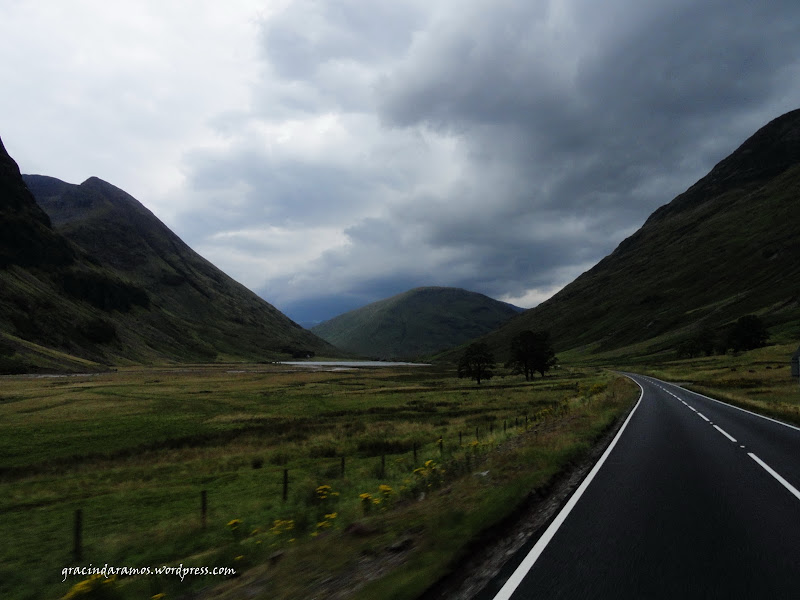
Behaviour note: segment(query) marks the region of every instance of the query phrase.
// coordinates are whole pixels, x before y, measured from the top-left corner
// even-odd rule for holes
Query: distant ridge
[[[493,330],[523,309],[492,299],[482,294],[456,288],[440,287],[420,287],[346,313],[313,327],[313,332],[340,348],[362,356],[383,359],[405,359],[431,355]]]
[[[788,341],[800,337],[800,156],[800,108],[771,121],[684,193],[654,212],[640,229],[621,243],[613,252],[550,299],[519,316],[485,338],[501,355],[506,352],[512,336],[523,329],[550,329],[557,351],[608,352],[636,355],[673,351],[679,343],[703,329],[719,332],[744,314],[757,313],[774,332]]]

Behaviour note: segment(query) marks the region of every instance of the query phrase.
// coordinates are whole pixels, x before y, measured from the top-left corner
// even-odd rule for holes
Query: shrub
[[[100,344],[110,342],[117,338],[117,331],[114,325],[110,322],[101,318],[95,318],[78,327],[79,332],[90,342]]]
[[[77,299],[82,300],[96,307],[106,311],[118,310],[122,312],[128,312],[134,305],[149,307],[149,298],[145,290],[132,284],[95,272],[67,271],[62,275],[61,286],[67,294]]]

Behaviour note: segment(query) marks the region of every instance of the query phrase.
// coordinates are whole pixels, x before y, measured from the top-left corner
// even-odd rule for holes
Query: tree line
[[[689,338],[680,343],[675,349],[679,358],[694,358],[702,355],[725,354],[730,350],[736,353],[762,347],[766,345],[769,339],[769,335],[765,324],[758,316],[750,314],[741,317],[725,330],[717,331],[709,327],[705,327]]]
[[[526,381],[533,379],[535,372],[540,373],[542,377],[558,363],[550,338],[549,332],[525,330],[519,333],[512,338],[510,346],[510,360],[505,364],[506,368],[511,368],[515,374],[524,374]],[[476,342],[468,346],[458,362],[458,374],[460,378],[468,377],[480,384],[482,380],[488,380],[493,378],[496,361],[490,348],[486,342]]]

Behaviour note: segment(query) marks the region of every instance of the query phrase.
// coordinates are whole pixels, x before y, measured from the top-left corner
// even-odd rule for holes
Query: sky
[[[0,137],[23,173],[48,175],[75,184],[95,175],[135,196],[197,252],[297,321],[307,325],[421,285],[461,286],[527,308],[547,299],[612,251],[656,209],[689,187],[766,122],[800,106],[800,4],[795,0],[549,0],[226,0],[0,0]]]

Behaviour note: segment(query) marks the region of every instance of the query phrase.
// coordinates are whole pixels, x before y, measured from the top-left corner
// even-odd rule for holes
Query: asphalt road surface
[[[480,596],[497,600],[543,598],[740,598],[755,599],[800,598],[800,430],[715,401],[649,377],[630,375],[642,388],[642,397],[612,445],[542,536],[519,553]]]

